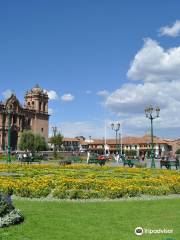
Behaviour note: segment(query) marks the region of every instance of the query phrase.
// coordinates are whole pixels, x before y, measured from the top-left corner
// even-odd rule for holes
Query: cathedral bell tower
[[[31,110],[35,110],[35,111],[44,113],[48,113],[48,96],[47,92],[44,92],[42,88],[40,88],[38,84],[36,86],[26,93],[25,98],[25,107]]]
[[[29,121],[31,130],[35,133],[41,134],[41,135],[45,137],[46,140],[48,140],[48,122],[49,118],[48,111],[48,94],[37,84],[36,86],[31,89],[31,90],[26,92],[25,99],[25,108],[26,110],[32,112],[30,113],[34,113],[34,117],[27,120]]]

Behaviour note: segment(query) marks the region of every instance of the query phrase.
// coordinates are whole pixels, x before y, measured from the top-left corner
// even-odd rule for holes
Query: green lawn
[[[180,199],[165,199],[161,200],[141,201],[132,200],[134,201],[86,202],[50,201],[52,202],[42,201],[15,200],[14,203],[16,207],[22,210],[26,218],[23,224],[0,230],[0,240],[117,240],[150,239],[163,240],[167,239],[176,240],[180,239],[180,230],[179,226],[180,220]],[[134,229],[138,226],[153,229],[165,228],[174,230],[173,234],[161,235],[163,234],[145,235],[139,237],[134,234]]]

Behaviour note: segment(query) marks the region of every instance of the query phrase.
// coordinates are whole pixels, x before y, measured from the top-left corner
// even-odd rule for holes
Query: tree
[[[19,145],[19,149],[22,150],[28,150],[34,152],[35,146],[35,140],[34,142],[35,137],[33,133],[31,132],[33,131],[23,131],[20,136]]]
[[[35,151],[38,151],[36,152],[40,151],[44,151],[48,149],[46,141],[44,137],[39,134],[35,134],[34,139]]]
[[[39,134],[35,134],[31,131],[23,131],[20,136],[19,146],[20,150],[28,150],[32,152],[39,151],[47,150],[47,145],[44,137]]]
[[[178,154],[180,154],[180,149],[177,149],[175,153]]]
[[[56,134],[50,138],[50,142],[53,146],[54,152],[54,157],[57,157],[57,150],[61,150],[62,146],[62,145],[63,136],[60,132]]]

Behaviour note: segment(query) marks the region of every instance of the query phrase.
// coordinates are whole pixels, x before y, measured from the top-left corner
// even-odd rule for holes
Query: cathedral
[[[25,100],[24,106],[21,105],[14,93],[9,98],[5,100],[5,102],[0,101],[0,150],[6,150],[8,145],[8,128],[10,128],[11,144],[11,150],[15,150],[17,149],[19,134],[24,130],[30,130],[34,133],[41,134],[48,142],[48,125],[49,121],[48,106],[48,96],[47,92],[43,92],[45,91],[37,85],[29,91],[27,91],[24,98]]]

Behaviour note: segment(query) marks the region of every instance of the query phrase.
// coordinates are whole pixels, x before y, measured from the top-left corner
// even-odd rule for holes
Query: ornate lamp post
[[[154,108],[151,106],[150,106],[146,108],[145,111],[146,118],[149,118],[151,122],[151,168],[155,168],[154,152],[154,148],[153,135],[153,120],[159,117],[160,108],[158,107]]]
[[[116,123],[112,123],[111,126],[112,130],[114,130],[116,134],[116,151],[118,152],[117,136],[118,132],[120,129],[120,123],[118,122]]]
[[[120,154],[122,156],[122,131],[121,131],[121,133],[119,133],[119,150],[120,150]],[[122,130],[122,129],[121,129]]]

